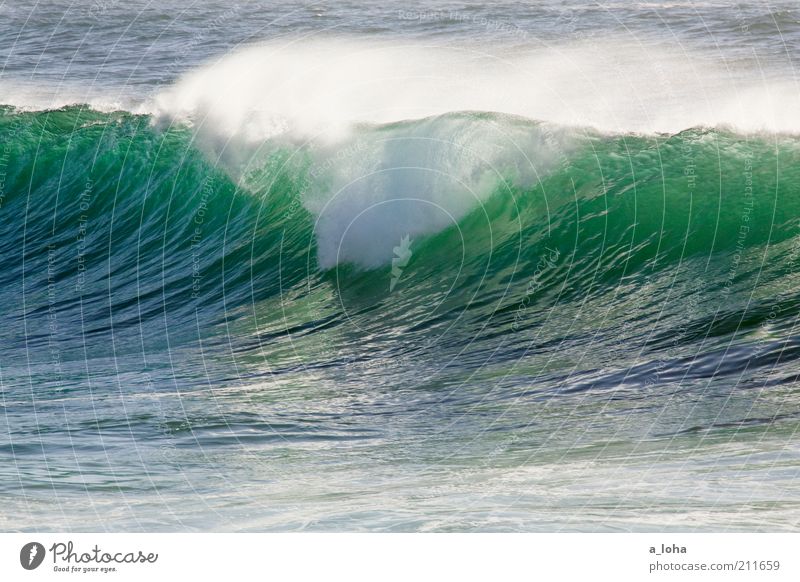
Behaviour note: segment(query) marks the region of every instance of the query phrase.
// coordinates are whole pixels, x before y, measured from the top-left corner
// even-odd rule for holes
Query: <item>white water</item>
[[[718,54],[677,46],[617,39],[573,41],[563,45],[529,44],[523,47],[395,42],[320,37],[247,46],[184,74],[174,85],[162,89],[63,82],[53,87],[4,78],[0,82],[0,103],[30,109],[44,109],[85,102],[100,110],[119,108],[191,121],[222,136],[257,141],[281,135],[335,139],[358,123],[385,123],[467,110],[500,112],[565,125],[593,128],[602,132],[673,133],[696,126],[729,126],[739,131],[800,133],[800,85],[793,70],[762,70],[758,62],[732,61]]]
[[[514,50],[331,39],[266,44],[245,48],[190,73],[155,99],[154,110],[167,115],[190,118],[225,136],[237,136],[256,141],[287,133],[335,138],[357,123],[384,123],[466,110],[501,112],[564,125],[585,126],[608,132],[675,133],[690,127],[728,125],[743,131],[800,132],[800,93],[796,79],[767,80],[766,72],[704,54],[656,45],[607,40]]]

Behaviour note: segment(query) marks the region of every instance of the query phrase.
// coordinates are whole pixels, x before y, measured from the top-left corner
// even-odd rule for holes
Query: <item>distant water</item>
[[[795,2],[507,2],[487,6],[456,2],[358,3],[101,1],[0,3],[0,452],[0,530],[135,531],[252,530],[485,531],[794,530],[800,519],[800,86],[800,9]]]

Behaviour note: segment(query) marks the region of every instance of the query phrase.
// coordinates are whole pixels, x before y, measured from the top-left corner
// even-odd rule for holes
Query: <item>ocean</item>
[[[794,531],[800,521],[800,83],[800,9],[796,2],[671,1],[387,2],[22,0],[0,6],[0,531]]]

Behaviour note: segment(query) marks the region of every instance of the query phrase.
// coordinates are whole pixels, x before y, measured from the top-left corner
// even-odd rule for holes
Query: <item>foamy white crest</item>
[[[466,214],[498,190],[532,185],[556,163],[558,157],[565,154],[571,140],[563,133],[514,118],[462,114],[429,118],[423,121],[400,124],[389,129],[365,129],[339,146],[323,145],[315,148],[309,188],[304,192],[304,205],[318,218],[315,227],[318,243],[318,257],[321,268],[329,268],[344,262],[372,268],[388,263],[393,255],[393,249],[405,237],[416,239],[455,225]]]
[[[766,83],[759,71],[730,71],[727,64],[702,55],[655,45],[596,41],[546,48],[484,52],[488,49],[335,39],[321,39],[268,44],[246,48],[190,73],[156,99],[155,110],[166,115],[191,118],[223,135],[257,141],[284,134],[337,137],[358,122],[383,123],[462,110],[495,111],[563,124],[591,127],[610,132],[676,132],[694,126],[728,125],[744,131],[800,132],[800,91],[793,81]]]

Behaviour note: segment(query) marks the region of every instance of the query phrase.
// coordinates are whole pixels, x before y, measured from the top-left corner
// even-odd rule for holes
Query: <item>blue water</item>
[[[793,531],[800,518],[800,408],[798,308],[800,304],[800,93],[795,71],[800,47],[800,10],[793,2],[562,2],[510,3],[414,2],[395,7],[376,2],[5,2],[0,4],[0,487],[1,531]]]

